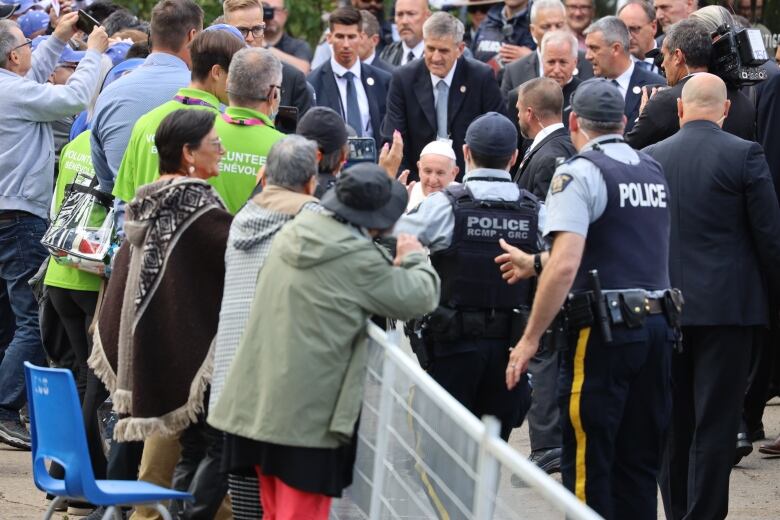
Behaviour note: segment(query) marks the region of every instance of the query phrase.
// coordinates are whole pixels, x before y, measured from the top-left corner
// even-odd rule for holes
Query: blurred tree
[[[323,15],[331,11],[336,7],[337,0],[287,0],[287,6],[289,14],[286,29],[290,34],[308,41],[314,48],[318,43],[325,25],[323,21]]]

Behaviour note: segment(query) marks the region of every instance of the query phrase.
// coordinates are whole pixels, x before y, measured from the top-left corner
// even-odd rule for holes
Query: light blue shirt
[[[54,165],[54,142],[51,123],[67,116],[74,116],[86,107],[97,88],[101,56],[97,51],[88,51],[66,85],[54,85],[46,82],[66,44],[55,37],[50,37],[32,53],[31,69],[24,78],[4,68],[0,68],[0,148],[0,210],[22,210],[47,220],[53,191]]]
[[[423,200],[417,208],[402,216],[396,224],[393,231],[394,236],[403,233],[414,235],[425,246],[433,253],[447,249],[451,245],[455,224],[455,219],[451,203],[445,194],[441,192],[437,192]],[[463,181],[476,199],[485,200],[516,201],[520,194],[519,187],[511,179],[509,172],[502,170],[482,168],[468,172],[464,177]],[[544,226],[545,214],[545,207],[540,203],[538,227],[540,234]],[[471,180],[476,177],[484,177],[504,179],[510,182],[502,182]]]
[[[102,191],[111,192],[134,125],[140,117],[160,105],[171,100],[179,89],[187,86],[190,82],[191,75],[186,63],[174,55],[158,52],[154,52],[148,56],[143,64],[132,72],[110,84],[100,95],[97,102],[92,123],[91,145],[93,165]]]

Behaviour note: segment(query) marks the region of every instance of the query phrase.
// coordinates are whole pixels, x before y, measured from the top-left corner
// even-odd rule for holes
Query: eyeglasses
[[[26,39],[26,40],[24,43],[17,46],[11,49],[11,51],[13,51],[24,47],[30,45],[28,46],[32,46],[32,42],[33,43],[31,39]]]
[[[208,143],[221,154],[224,154],[226,150],[225,149],[220,139],[216,138],[217,139],[209,140]]]
[[[250,32],[252,33],[253,37],[258,38],[264,35],[264,32],[266,28],[266,24],[262,23],[264,24],[257,25],[250,28],[244,27],[236,27],[241,34],[243,38],[247,38]]]

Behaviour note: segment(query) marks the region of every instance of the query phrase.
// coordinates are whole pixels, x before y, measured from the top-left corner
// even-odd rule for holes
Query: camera
[[[723,24],[711,35],[713,39],[710,72],[718,76],[728,84],[738,87],[753,85],[767,79],[766,69],[759,67],[769,59],[760,31],[756,29],[746,28],[734,30],[727,24]]]

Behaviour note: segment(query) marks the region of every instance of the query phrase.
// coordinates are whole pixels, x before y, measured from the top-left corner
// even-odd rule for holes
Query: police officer
[[[624,102],[620,91],[607,80],[593,78],[581,84],[571,101],[570,135],[579,154],[557,168],[546,200],[547,214],[544,233],[553,240],[552,250],[535,258],[503,243],[509,253],[496,259],[510,285],[541,271],[530,319],[521,339],[512,351],[506,370],[507,388],[517,386],[544,333],[566,301],[562,316],[568,325],[567,350],[561,353],[560,401],[563,431],[562,473],[564,485],[606,519],[656,519],[656,484],[663,438],[671,415],[670,361],[674,345],[673,326],[679,326],[680,293],[669,289],[668,259],[670,220],[667,186],[660,165],[649,156],[632,150],[621,138],[626,120],[623,114]]]
[[[508,355],[508,348],[519,336],[522,329],[531,299],[530,283],[507,286],[493,264],[499,237],[531,254],[539,251],[539,225],[541,205],[535,197],[512,182],[508,169],[517,159],[515,126],[506,117],[495,112],[490,112],[475,119],[468,128],[463,148],[467,171],[463,184],[453,185],[428,197],[414,210],[400,219],[393,232],[414,234],[431,252],[431,260],[442,280],[440,307],[424,320],[423,335],[432,359],[428,368],[432,377],[477,416],[492,415],[501,420],[501,436],[507,440],[512,429],[520,424],[529,406],[530,396],[526,378],[509,390],[501,382]]]

